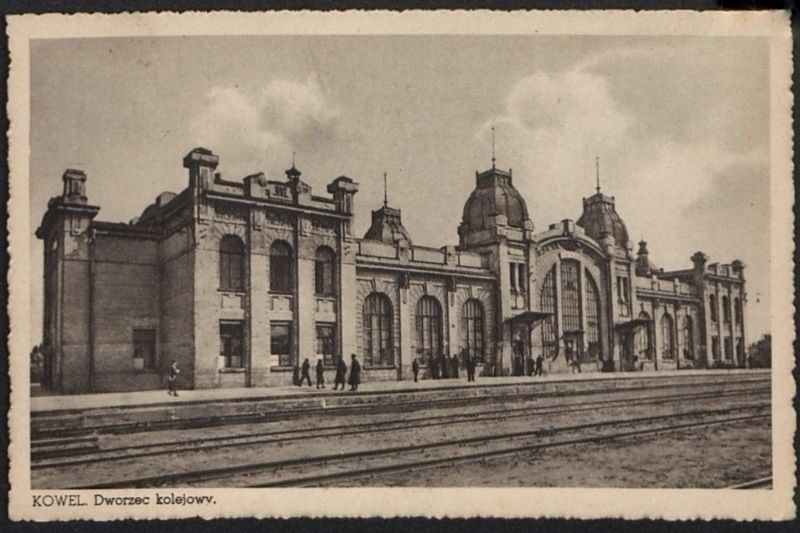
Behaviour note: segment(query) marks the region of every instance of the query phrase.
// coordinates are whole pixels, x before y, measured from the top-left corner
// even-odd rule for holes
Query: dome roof
[[[506,223],[510,226],[522,228],[529,217],[526,202],[520,194],[513,186],[510,172],[505,172],[494,168],[476,176],[476,187],[464,205],[462,223],[463,227],[467,230],[478,230],[488,228],[492,222],[488,218],[495,215],[503,215],[506,219]]]
[[[585,229],[586,234],[598,242],[605,233],[612,236],[616,245],[627,249],[629,240],[626,226],[615,210],[614,198],[598,193],[587,199],[584,199],[584,207],[583,212],[577,224]]]

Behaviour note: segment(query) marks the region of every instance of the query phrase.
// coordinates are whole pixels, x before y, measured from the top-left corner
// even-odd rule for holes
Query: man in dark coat
[[[430,360],[430,366],[431,378],[435,380],[439,380],[439,371],[437,358],[431,355]]]
[[[455,354],[450,358],[451,368],[452,366],[451,376],[452,378],[457,379],[459,378],[459,362],[458,358]]]
[[[361,368],[356,358],[356,354],[352,354],[351,368],[350,372],[349,383],[351,387],[350,391],[356,391],[358,386],[360,382],[360,374]]]
[[[473,357],[468,353],[465,356],[465,364],[467,371],[468,382],[475,382],[475,362]]]
[[[418,382],[419,367],[420,369],[419,365],[418,358],[414,358],[413,362],[412,363],[412,370],[414,378],[414,382]]]
[[[322,359],[318,359],[316,366],[316,387],[317,389],[321,388],[325,388],[324,379],[324,367]]]
[[[339,385],[341,384],[341,390],[345,390],[345,378],[347,370],[347,366],[344,362],[343,357],[340,356],[338,359],[335,377],[335,385],[334,390],[338,390]]]
[[[310,364],[307,358],[305,358],[301,368],[301,377],[298,386],[302,386],[304,380],[307,380],[308,386],[312,386],[310,375]]]
[[[539,353],[536,358],[535,362],[535,366],[534,377],[537,376],[542,376],[543,374],[543,357],[541,353]]]

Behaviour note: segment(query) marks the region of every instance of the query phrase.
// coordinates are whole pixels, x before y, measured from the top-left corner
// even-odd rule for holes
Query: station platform
[[[519,385],[539,383],[550,387],[560,383],[566,385],[573,383],[576,388],[589,385],[599,386],[601,381],[614,382],[652,378],[670,378],[706,376],[738,376],[747,375],[767,377],[771,370],[741,369],[723,370],[691,369],[662,371],[618,373],[587,372],[579,374],[552,374],[536,377],[523,376],[515,377],[477,377],[475,382],[467,382],[466,375],[457,379],[423,380],[416,382],[410,380],[398,381],[375,381],[361,383],[357,392],[343,391],[333,391],[331,381],[326,381],[326,389],[317,389],[313,386],[286,386],[263,388],[245,388],[180,390],[177,397],[168,395],[166,390],[85,394],[81,395],[35,396],[30,399],[31,416],[45,416],[94,410],[150,408],[192,406],[211,404],[318,398],[386,395],[443,391],[486,387]]]

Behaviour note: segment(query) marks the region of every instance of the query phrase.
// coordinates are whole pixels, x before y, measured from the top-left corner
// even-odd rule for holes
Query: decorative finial
[[[383,175],[384,179],[384,207],[388,207],[388,193],[387,178],[387,174],[385,171]]]
[[[296,154],[294,150],[292,153],[292,168],[295,168],[295,158]]]
[[[596,192],[599,194],[601,190],[600,185],[599,161],[599,157],[596,157]]]
[[[494,171],[495,167],[495,163],[496,161],[495,154],[495,127],[493,126],[491,127],[492,141],[492,168]]]

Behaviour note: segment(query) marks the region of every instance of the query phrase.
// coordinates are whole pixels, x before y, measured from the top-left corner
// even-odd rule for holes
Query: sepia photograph
[[[11,21],[12,53],[24,61],[16,94],[24,119],[11,130],[12,214],[12,303],[12,472],[20,474],[19,516],[53,518],[347,514],[618,516],[710,516],[784,518],[794,516],[792,297],[790,74],[788,15],[700,14],[568,13],[477,14],[438,13],[124,15]],[[358,490],[343,512],[311,506],[343,489]],[[262,503],[290,497],[293,508]],[[395,510],[379,501],[406,499]]]

